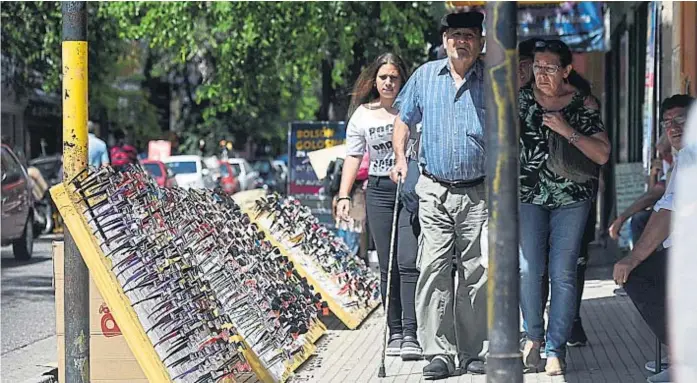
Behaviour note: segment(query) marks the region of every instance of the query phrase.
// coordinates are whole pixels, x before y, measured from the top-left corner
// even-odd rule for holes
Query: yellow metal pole
[[[87,41],[64,41],[62,44],[63,74],[63,149],[64,179],[69,180],[87,167],[88,151],[87,119],[88,113],[88,84]]]
[[[63,85],[61,97],[63,104],[63,152],[64,182],[72,179],[87,166],[88,150],[87,124],[88,112],[88,55],[87,32],[87,2],[62,2],[62,63]],[[89,286],[89,273],[74,240],[66,226],[64,242],[65,242],[64,271],[65,275],[64,294],[65,344],[65,378],[68,383],[86,383],[90,381]]]

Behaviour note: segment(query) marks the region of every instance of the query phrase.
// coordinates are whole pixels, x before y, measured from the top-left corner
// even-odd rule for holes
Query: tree
[[[135,122],[127,118],[136,111],[147,116],[145,127],[136,133],[145,136],[151,135],[150,125],[154,120],[167,129],[169,124],[167,103],[172,101],[184,142],[197,142],[200,137],[207,137],[215,143],[223,135],[237,143],[284,138],[288,120],[345,119],[352,85],[362,69],[379,54],[389,51],[399,54],[414,68],[429,58],[429,45],[439,44],[436,21],[441,10],[429,2],[104,2],[90,4],[90,74],[91,110],[110,126],[119,127]],[[19,67],[31,67],[44,76],[43,87],[57,89],[58,81],[60,14],[57,3],[3,3],[3,41],[12,40],[7,53],[20,59]],[[153,104],[160,105],[162,112],[159,116],[151,109]],[[23,44],[22,35],[30,36],[30,44]],[[141,94],[135,85],[140,84]]]
[[[109,3],[108,13],[118,20],[123,39],[144,40],[161,60],[156,66],[162,73],[176,73],[179,80],[175,85],[184,89],[185,115],[189,117],[185,130],[204,136],[214,126],[236,136],[236,142],[244,142],[247,138],[262,139],[284,136],[287,121],[298,119],[344,119],[348,101],[349,89],[364,66],[375,57],[386,50],[393,50],[415,66],[428,59],[427,39],[432,41],[436,27],[432,3],[298,2],[277,2],[129,3]],[[203,123],[211,118],[216,123]]]
[[[112,130],[119,129],[130,131],[132,135],[141,139],[160,134],[155,110],[149,102],[146,93],[134,85],[138,78],[139,57],[137,47],[130,42],[120,38],[117,24],[105,11],[105,3],[93,2],[88,4],[88,73],[90,118],[99,121],[101,125]],[[61,10],[59,2],[3,2],[1,10],[2,34],[2,56],[7,65],[2,69],[13,68],[3,79],[20,95],[25,95],[35,89],[41,89],[49,93],[59,93],[61,73]]]

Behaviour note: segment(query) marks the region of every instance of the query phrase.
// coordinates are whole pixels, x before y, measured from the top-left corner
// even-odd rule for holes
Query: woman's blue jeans
[[[542,287],[547,263],[551,288],[551,299],[545,351],[548,357],[556,357],[564,359],[566,355],[566,343],[571,334],[576,308],[576,278],[577,262],[591,201],[588,200],[556,208],[549,208],[539,205],[520,203],[520,237],[521,305],[524,321],[524,330],[530,340],[537,341],[545,340],[545,333],[543,317],[544,307],[542,300]]]

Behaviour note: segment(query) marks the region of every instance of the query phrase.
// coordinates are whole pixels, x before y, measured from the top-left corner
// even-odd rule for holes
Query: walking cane
[[[385,308],[385,319],[380,367],[379,366],[378,377],[382,378],[386,377],[385,361],[386,351],[386,347],[388,339],[389,306],[391,289],[391,280],[392,276],[391,274],[394,254],[396,233],[397,231],[397,221],[399,205],[400,191],[402,183],[402,175],[398,174],[398,179],[394,211],[393,213],[391,238],[388,262],[388,266],[387,285],[385,297],[386,297],[384,304]]]

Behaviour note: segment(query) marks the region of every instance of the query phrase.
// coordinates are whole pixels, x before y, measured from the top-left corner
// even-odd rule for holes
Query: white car
[[[258,172],[250,165],[248,161],[242,158],[229,158],[228,161],[232,167],[234,172],[236,173],[236,177],[239,182],[241,191],[250,190],[255,189],[259,187],[258,180],[260,176]]]
[[[173,172],[178,185],[185,189],[193,188],[204,189],[215,189],[215,181],[212,176],[211,172],[206,165],[201,157],[197,155],[179,155],[171,156],[162,160]]]

